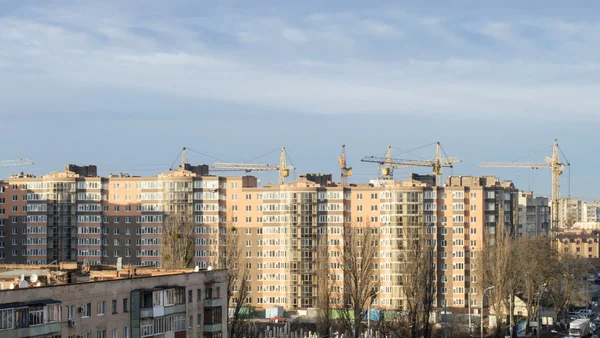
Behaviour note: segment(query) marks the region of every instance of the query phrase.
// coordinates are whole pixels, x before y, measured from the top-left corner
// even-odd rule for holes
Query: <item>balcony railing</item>
[[[216,333],[222,331],[222,324],[220,323],[216,324],[208,325],[205,324],[203,330],[204,333]]]
[[[217,298],[213,299],[205,299],[204,302],[204,306],[205,308],[210,307],[217,307],[222,306],[222,299],[220,298]]]

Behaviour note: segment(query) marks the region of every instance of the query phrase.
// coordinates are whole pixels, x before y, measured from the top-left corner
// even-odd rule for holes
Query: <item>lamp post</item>
[[[544,284],[540,286],[538,290],[538,295],[537,314],[537,338],[540,338],[541,324],[541,317],[540,302],[542,295],[542,291],[546,286],[546,284]]]
[[[481,331],[480,337],[483,338],[484,336],[483,321],[484,311],[483,313],[484,306],[485,293],[495,288],[495,286],[490,286],[483,291],[482,298],[481,310],[480,325],[480,333]]]

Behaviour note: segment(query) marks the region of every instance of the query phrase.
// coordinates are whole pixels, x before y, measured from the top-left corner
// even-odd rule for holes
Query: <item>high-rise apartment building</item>
[[[161,260],[162,226],[167,216],[182,210],[192,210],[195,223],[194,264],[201,267],[218,265],[221,250],[218,242],[227,227],[235,227],[240,235],[244,262],[249,271],[251,290],[247,300],[254,307],[282,306],[288,309],[317,307],[317,244],[325,241],[329,247],[330,275],[341,284],[344,278],[339,259],[343,245],[344,232],[367,228],[376,235],[377,241],[375,278],[379,279],[381,285],[375,306],[395,309],[405,307],[401,286],[402,269],[399,260],[404,230],[416,226],[427,238],[427,244],[434,248],[437,289],[436,305],[460,308],[481,306],[481,289],[477,282],[476,258],[489,235],[493,236],[497,226],[503,225],[515,232],[518,221],[518,192],[510,181],[501,182],[494,177],[451,176],[444,185],[435,185],[431,177],[414,175],[405,181],[374,181],[368,184],[337,185],[332,183],[331,175],[301,175],[297,181],[288,184],[258,186],[258,180],[251,176],[216,177],[208,175],[205,166],[187,166],[152,177],[121,175],[97,176],[95,167],[68,166],[64,172],[55,172],[38,178],[22,174],[11,177],[0,189],[0,235],[0,256],[5,262],[26,263],[46,263],[73,260],[97,264],[114,264],[120,256],[125,264],[159,265]]]
[[[518,236],[536,237],[541,235],[548,236],[550,225],[550,210],[547,197],[542,197],[534,196],[532,192],[524,192],[519,192],[518,203],[519,212],[518,221],[519,221],[517,230]]]
[[[600,222],[600,201],[595,201],[591,203],[589,203],[589,202],[585,204],[585,210],[586,218],[582,221],[587,222]]]

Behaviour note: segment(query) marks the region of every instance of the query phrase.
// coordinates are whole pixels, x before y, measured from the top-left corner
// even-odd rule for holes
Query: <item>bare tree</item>
[[[358,337],[363,328],[361,315],[364,314],[376,298],[379,288],[380,283],[375,265],[377,261],[376,257],[378,244],[379,240],[378,229],[367,225],[363,226],[359,225],[354,226],[349,225],[345,227],[343,237],[343,250],[341,261],[343,272],[343,298],[344,306],[340,312],[340,319],[345,329],[351,332],[354,338]]]
[[[537,317],[538,309],[538,300],[543,294],[544,284],[548,284],[549,281],[555,273],[557,260],[556,251],[552,249],[550,244],[547,238],[543,236],[533,238],[525,237],[520,239],[516,247],[517,257],[519,264],[519,269],[520,281],[519,290],[522,294],[526,305],[526,310],[528,315],[527,322],[527,327],[529,327],[529,323],[532,318]]]
[[[328,252],[328,245],[326,235],[318,242],[317,257],[317,290],[318,294],[317,303],[318,311],[316,326],[317,324],[317,330],[320,336],[331,334],[332,324],[332,298],[330,295],[336,290],[334,290],[337,286],[332,283],[330,277],[330,264]]]
[[[243,309],[247,303],[247,298],[250,292],[249,271],[246,260],[243,256],[241,249],[240,236],[236,227],[231,226],[226,229],[223,243],[220,244],[225,247],[223,251],[223,255],[224,266],[227,270],[228,287],[227,296],[227,304],[233,308],[233,312],[230,316],[228,326],[231,338],[240,338],[244,336],[248,327],[247,314],[243,313]]]
[[[501,337],[501,328],[505,310],[510,314],[513,309],[509,309],[506,303],[510,303],[509,299],[514,297],[517,282],[516,261],[514,251],[514,238],[511,229],[504,225],[502,208],[500,207],[499,213],[501,216],[499,221],[496,226],[487,231],[485,235],[487,241],[487,245],[479,254],[478,259],[479,267],[478,272],[483,285],[483,289],[493,286],[494,288],[488,298],[490,307],[494,312],[496,320],[496,326],[495,337]]]
[[[396,311],[391,313],[384,318],[380,319],[376,324],[376,329],[383,337],[392,338],[403,338],[411,336],[410,320],[407,312],[403,311]]]
[[[194,231],[195,223],[193,215],[189,211],[181,210],[177,210],[166,214],[164,217],[162,232],[163,236],[162,240],[161,251],[162,260],[161,265],[166,268],[189,268],[192,264],[194,252]]]
[[[559,319],[566,319],[566,315],[569,305],[575,305],[584,304],[588,302],[590,298],[584,278],[593,273],[594,269],[587,259],[578,258],[569,253],[565,252],[558,255],[558,259],[554,262],[556,269],[549,280],[548,287],[549,295],[553,302],[555,311]]]
[[[434,280],[435,275],[433,246],[427,240],[422,224],[414,224],[407,227],[403,233],[404,237],[403,239],[404,247],[401,251],[401,256],[403,269],[402,282],[402,290],[405,297],[405,301],[407,309],[408,322],[410,329],[410,337],[415,338],[420,337],[429,338],[431,334],[430,318],[436,294]]]

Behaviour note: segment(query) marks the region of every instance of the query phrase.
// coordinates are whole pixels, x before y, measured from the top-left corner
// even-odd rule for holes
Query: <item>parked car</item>
[[[273,323],[285,323],[286,321],[286,319],[282,317],[278,316],[273,316],[275,317],[270,318],[270,322]]]

